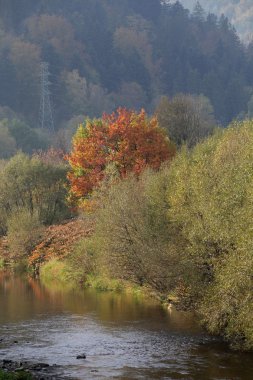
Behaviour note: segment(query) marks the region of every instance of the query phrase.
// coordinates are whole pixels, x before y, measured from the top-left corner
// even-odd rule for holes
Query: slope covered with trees
[[[60,131],[57,137],[58,145],[64,145],[77,121],[85,116],[96,117],[105,112],[109,113],[120,106],[136,109],[144,108],[150,113],[155,109],[162,95],[172,97],[179,93],[199,95],[203,94],[214,108],[214,116],[219,123],[225,125],[239,115],[248,113],[248,104],[252,95],[253,77],[251,68],[253,63],[252,45],[247,47],[242,44],[233,28],[225,17],[217,17],[212,14],[206,15],[199,6],[191,13],[178,2],[173,4],[154,0],[121,0],[85,0],[60,0],[49,1],[45,0],[0,0],[0,120],[8,119],[0,123],[0,136],[9,143],[5,158],[20,148],[29,154],[33,148],[45,148],[49,143],[48,138],[38,130],[40,95],[40,67],[41,61],[49,62],[52,99],[56,130]],[[22,129],[28,131],[27,141],[22,141],[22,133],[16,131]]]
[[[212,12],[218,15],[223,14],[228,17],[237,30],[240,36],[246,41],[252,39],[253,31],[253,4],[251,0],[199,0],[200,5],[208,12]],[[196,0],[182,0],[181,2],[186,8],[193,9],[197,2]]]

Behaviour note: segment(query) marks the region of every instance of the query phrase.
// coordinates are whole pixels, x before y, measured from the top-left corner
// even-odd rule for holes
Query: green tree
[[[9,246],[12,258],[19,259],[28,255],[42,237],[43,233],[43,227],[40,221],[37,213],[30,214],[30,210],[23,209],[14,211],[8,218],[7,224],[8,234],[7,234]]]
[[[253,172],[252,168],[253,152],[252,144],[253,134],[253,121],[247,121],[233,125],[225,131],[218,131],[215,135],[204,142],[196,146],[192,152],[183,151],[172,164],[170,180],[169,199],[170,208],[168,214],[178,225],[186,242],[184,250],[195,268],[193,278],[184,277],[195,305],[199,311],[206,326],[210,332],[222,335],[230,341],[235,348],[252,349],[253,343],[252,307],[253,303],[252,290],[252,270],[253,266],[251,221],[252,221],[252,185]]]
[[[0,158],[8,158],[15,154],[16,150],[16,144],[15,140],[11,135],[5,122],[1,120],[0,125]]]
[[[187,95],[179,94],[172,98],[171,100],[166,97],[162,97],[160,103],[156,109],[159,125],[166,130],[171,139],[179,146],[185,144],[192,146],[207,136],[212,132],[215,125],[215,121],[213,113],[213,109],[209,99],[202,95],[198,96],[194,95]]]
[[[21,150],[25,153],[31,154],[33,151],[42,149],[45,150],[49,145],[49,141],[47,136],[42,131],[30,128],[26,123],[22,121],[17,119],[13,119],[12,121],[7,121],[8,128],[10,133],[15,140],[17,148]]]
[[[32,215],[36,212],[41,223],[46,224],[50,224],[65,218],[70,214],[65,203],[66,192],[65,187],[67,167],[59,163],[54,164],[46,163],[36,157],[31,158],[22,153],[19,153],[11,158],[9,162],[3,167],[0,173],[1,180],[0,183],[0,208],[2,215],[9,215],[25,208]]]
[[[132,281],[140,285],[149,285],[161,292],[165,292],[174,288],[180,279],[181,268],[184,264],[183,257],[178,254],[183,243],[180,233],[175,235],[174,228],[167,216],[168,211],[167,192],[169,187],[168,176],[169,169],[166,167],[156,174],[150,170],[145,172],[139,180],[134,176],[125,180],[117,180],[107,191],[103,193],[102,206],[96,215],[96,228],[93,236],[79,245],[70,262],[75,272],[82,273],[84,279],[91,270],[93,274]]]

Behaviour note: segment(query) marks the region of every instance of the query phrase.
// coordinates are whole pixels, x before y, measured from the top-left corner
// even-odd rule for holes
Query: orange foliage
[[[131,173],[138,175],[147,167],[158,170],[162,162],[172,159],[175,154],[175,148],[170,142],[163,130],[159,126],[156,118],[149,119],[144,110],[139,113],[122,108],[119,108],[116,113],[109,115],[104,115],[102,119],[88,120],[85,127],[81,124],[73,140],[73,148],[71,153],[67,158],[71,166],[71,170],[68,174],[68,178],[70,182],[70,198],[83,199],[89,197],[94,189],[99,186],[104,178],[105,169],[107,165],[113,163],[116,167],[120,178],[125,178]]]
[[[62,259],[69,255],[72,251],[75,244],[77,242],[84,237],[90,236],[93,230],[93,226],[92,222],[85,222],[79,219],[75,219],[60,225],[52,225],[47,228],[42,241],[35,247],[28,259],[29,265],[33,267],[35,270],[39,268],[41,264],[53,258]]]

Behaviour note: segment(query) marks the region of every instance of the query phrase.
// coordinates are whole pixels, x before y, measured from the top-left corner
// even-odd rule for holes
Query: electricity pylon
[[[41,79],[41,94],[40,103],[39,120],[39,124],[40,128],[45,129],[46,129],[51,132],[54,132],[54,123],[51,104],[50,94],[51,94],[49,89],[51,82],[50,84],[49,77],[49,64],[46,62],[42,62],[41,65],[41,71],[40,75]]]

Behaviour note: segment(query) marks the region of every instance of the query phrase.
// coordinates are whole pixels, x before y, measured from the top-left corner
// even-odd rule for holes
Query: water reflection
[[[0,276],[0,323],[3,324],[7,322],[17,322],[43,315],[45,316],[63,313],[68,313],[80,315],[91,314],[101,322],[112,324],[112,323],[125,324],[143,321],[144,324],[152,323],[150,328],[158,328],[161,322],[168,322],[173,330],[180,329],[199,331],[200,330],[190,314],[176,312],[170,313],[155,300],[146,300],[140,296],[127,293],[97,292],[93,289],[79,290],[68,289],[60,284],[50,284],[50,287],[43,286],[40,282],[31,278],[26,278],[16,277],[2,273]]]
[[[67,376],[74,376],[79,379],[169,379],[252,379],[253,366],[252,355],[233,353],[222,343],[205,335],[199,328],[191,314],[174,311],[170,312],[154,301],[128,294],[98,293],[92,290],[75,291],[57,286],[49,288],[41,285],[38,281],[0,273],[0,338],[4,340],[0,344],[0,357],[7,357],[19,359],[31,359],[35,361],[45,361],[51,364],[55,363],[62,366]],[[84,352],[88,355],[86,360],[82,362],[76,360],[76,355]]]

